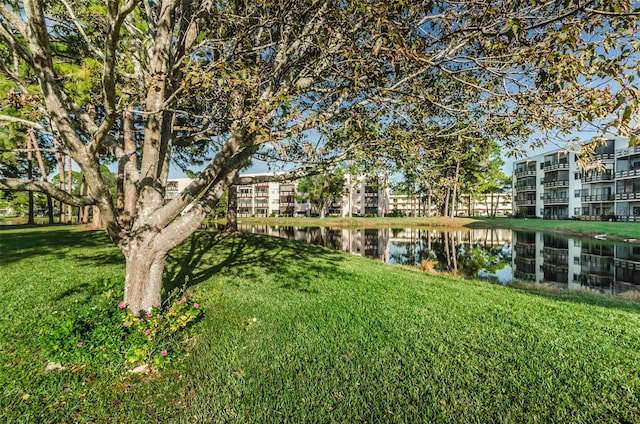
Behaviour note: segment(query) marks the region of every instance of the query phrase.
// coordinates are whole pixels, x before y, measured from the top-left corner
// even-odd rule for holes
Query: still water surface
[[[621,243],[585,238],[578,238],[540,232],[530,232],[500,229],[467,229],[445,230],[410,228],[406,229],[343,229],[272,226],[240,226],[241,231],[265,234],[312,243],[395,264],[418,266],[439,271],[454,272],[469,277],[475,277],[502,284],[507,284],[516,280],[525,280],[569,289],[586,288],[609,294],[620,294],[631,291],[640,292],[640,244]]]

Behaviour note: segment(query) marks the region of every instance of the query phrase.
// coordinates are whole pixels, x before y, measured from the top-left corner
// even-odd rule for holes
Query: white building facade
[[[629,148],[628,139],[623,137],[609,137],[605,143],[596,148],[592,161],[582,167],[579,163],[576,153],[558,149],[551,152],[516,161],[513,167],[513,216],[559,219],[579,218],[585,220],[609,220],[640,221],[640,149],[636,147]]]
[[[239,217],[253,217],[284,216],[288,217],[307,216],[317,213],[307,201],[301,201],[296,193],[297,187],[297,181],[288,182],[266,182],[237,186],[237,211]],[[388,191],[385,187],[384,181],[375,184],[363,176],[352,177],[348,173],[345,177],[345,186],[342,197],[328,206],[328,214],[336,216],[382,216],[388,211]],[[273,174],[244,174],[240,177],[266,177],[273,176]]]

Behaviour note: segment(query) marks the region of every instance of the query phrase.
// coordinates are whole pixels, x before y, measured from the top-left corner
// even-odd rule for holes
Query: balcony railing
[[[617,193],[615,196],[615,200],[631,200],[640,199],[640,193]]]
[[[553,181],[545,181],[543,185],[544,185],[545,188],[552,187],[568,187],[569,183],[569,181],[567,180],[557,180]]]
[[[580,219],[584,221],[602,221],[602,215],[588,215],[582,214],[584,215],[580,215]]]
[[[524,185],[522,186],[517,186],[515,187],[516,191],[536,191],[536,186],[532,185]]]
[[[556,204],[568,204],[569,202],[569,198],[567,197],[545,197],[543,200],[545,205]]]
[[[640,176],[640,169],[635,169],[633,170],[628,170],[618,171],[615,173],[615,177],[618,178],[626,178]]]
[[[596,202],[613,201],[615,197],[613,194],[607,194],[605,195],[590,195],[582,196],[581,199],[584,202]]]
[[[640,146],[636,146],[630,148],[617,150],[615,153],[615,157],[617,158],[625,156],[628,156],[633,154],[640,153]]]
[[[515,201],[517,206],[526,205],[534,205],[536,204],[536,200],[534,199],[528,199],[520,200],[516,199]]]
[[[640,271],[640,262],[631,260],[629,259],[616,258],[615,260],[614,258],[614,265],[617,267]]]
[[[535,176],[537,171],[536,171],[535,167],[534,169],[516,170],[515,169],[514,173],[516,177],[531,176]]]
[[[617,218],[618,221],[625,222],[640,222],[640,216],[630,215],[618,215]]]
[[[594,160],[613,159],[615,158],[616,154],[614,153],[597,153],[593,155]]]
[[[544,165],[543,169],[544,171],[548,171],[564,169],[569,169],[569,163],[567,162],[545,162]]]
[[[603,174],[599,174],[588,176],[581,178],[581,182],[585,183],[589,182],[609,181],[614,179],[614,175],[606,173],[601,173]]]

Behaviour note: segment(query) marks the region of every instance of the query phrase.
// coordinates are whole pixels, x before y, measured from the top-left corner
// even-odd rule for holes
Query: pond
[[[628,292],[640,292],[640,244],[618,243],[594,239],[569,237],[550,233],[519,231],[503,229],[475,229],[461,228],[453,230],[426,228],[386,229],[339,229],[308,227],[265,226],[239,226],[241,231],[266,234],[324,246],[390,263],[419,267],[425,270],[452,272],[468,277],[478,278],[501,284],[507,284],[516,280],[547,284],[566,289],[588,288],[603,293],[619,295]]]

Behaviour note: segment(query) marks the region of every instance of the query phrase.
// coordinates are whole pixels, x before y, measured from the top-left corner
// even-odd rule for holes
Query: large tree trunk
[[[159,306],[161,302],[162,279],[167,253],[160,249],[154,246],[152,242],[145,243],[144,239],[141,241],[137,241],[129,247],[125,256],[126,266],[124,296],[124,302],[127,304],[130,311],[137,315],[144,311],[148,311],[154,306]]]

